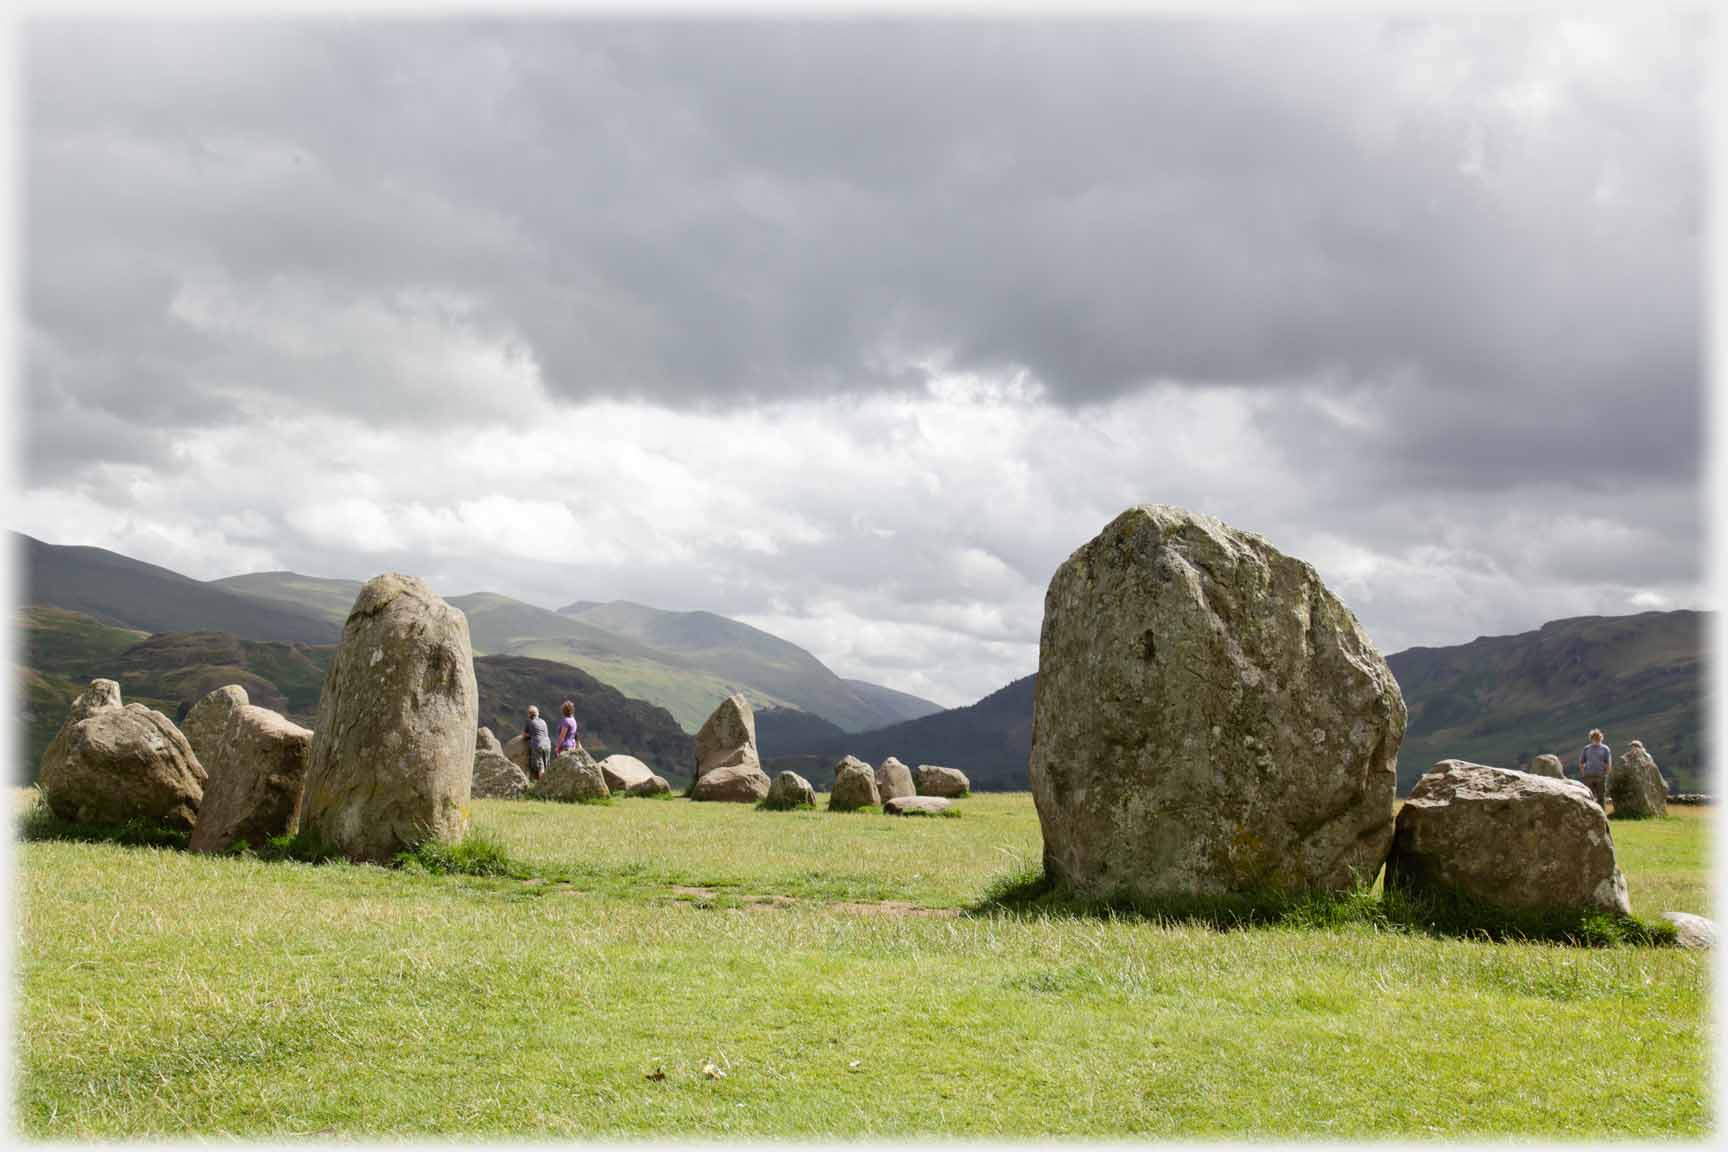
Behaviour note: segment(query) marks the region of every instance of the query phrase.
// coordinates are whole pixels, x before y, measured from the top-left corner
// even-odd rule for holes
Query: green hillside
[[[361,581],[307,576],[287,571],[275,571],[231,576],[207,582],[253,599],[319,616],[341,629],[363,585]]]

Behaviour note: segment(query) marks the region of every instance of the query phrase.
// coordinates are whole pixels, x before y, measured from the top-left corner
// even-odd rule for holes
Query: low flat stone
[[[651,774],[648,779],[640,782],[626,789],[625,794],[636,797],[669,794],[672,790],[668,781],[662,776],[655,774]]]
[[[613,791],[628,792],[633,788],[651,780],[655,774],[646,764],[636,757],[625,754],[613,754],[600,761],[599,765],[608,785]]]
[[[895,797],[882,803],[885,813],[892,815],[936,815],[950,810],[954,803],[949,799],[932,796]]]
[[[1703,916],[1678,912],[1664,912],[1660,917],[1675,925],[1677,932],[1676,943],[1679,947],[1693,949],[1713,949],[1715,945],[1715,931],[1713,921]]]

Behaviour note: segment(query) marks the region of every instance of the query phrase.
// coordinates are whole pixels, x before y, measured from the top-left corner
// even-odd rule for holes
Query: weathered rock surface
[[[744,695],[738,692],[723,701],[695,736],[695,778],[690,795],[694,800],[756,803],[767,796],[772,783],[762,769],[756,744],[753,710]]]
[[[910,797],[918,794],[911,770],[905,764],[891,755],[875,769],[875,779],[879,796],[883,802],[895,797]]]
[[[532,786],[533,794],[549,800],[577,802],[605,798],[611,793],[599,765],[587,751],[579,745],[573,749],[559,754],[549,762],[543,778]]]
[[[1639,740],[1632,740],[1615,756],[1608,778],[1608,797],[1613,802],[1615,818],[1645,818],[1665,816],[1667,787],[1653,759]]]
[[[1625,880],[1618,867],[1606,817],[1583,783],[1446,759],[1418,780],[1397,816],[1395,840],[1387,862],[1386,888],[1422,894],[1457,892],[1486,904],[1512,908],[1575,908],[1630,913]]]
[[[457,841],[466,829],[476,742],[478,699],[467,619],[416,578],[388,572],[363,586],[345,623],[341,642],[323,686],[300,816],[300,831],[315,834],[322,844],[355,861],[384,861],[426,840]]]
[[[1676,943],[1679,947],[1694,949],[1713,949],[1717,941],[1713,921],[1705,917],[1693,914],[1674,912],[1663,912],[1662,918],[1674,924],[1677,930]]]
[[[647,780],[631,786],[625,793],[630,796],[647,796],[667,794],[671,792],[671,786],[665,778],[653,773]]]
[[[229,685],[214,690],[203,697],[192,707],[180,729],[207,772],[212,770],[217,751],[227,727],[229,717],[235,708],[250,705],[249,695],[243,686]]]
[[[39,783],[50,810],[61,819],[77,823],[118,825],[134,819],[173,829],[192,830],[202,802],[208,775],[183,735],[165,715],[138,704],[122,705],[118,683],[100,678],[74,700],[68,719],[45,751],[40,764]]]
[[[1553,778],[1565,778],[1562,762],[1557,755],[1549,754],[1541,754],[1534,757],[1530,764],[1528,771],[1533,774]]]
[[[470,793],[472,799],[518,799],[526,793],[530,783],[525,771],[505,755],[499,741],[489,727],[482,726],[477,731]]]
[[[796,772],[782,771],[775,776],[765,801],[766,806],[773,809],[789,809],[814,806],[815,792],[809,781]]]
[[[921,764],[917,767],[915,777],[917,795],[948,798],[958,798],[970,794],[969,778],[959,770],[942,766]]]
[[[529,763],[526,737],[522,733],[518,733],[503,745],[503,751],[504,755],[526,773]]]
[[[646,763],[635,757],[624,754],[613,754],[600,761],[600,767],[608,785],[614,791],[626,792],[651,780],[655,775]]]
[[[846,756],[836,764],[834,785],[830,794],[829,809],[835,811],[848,811],[870,806],[880,806],[881,800],[874,774],[869,765],[851,756]]]
[[[914,796],[912,797],[897,797],[884,801],[883,806],[885,813],[892,815],[938,815],[951,809],[954,805],[950,799],[934,796]]]
[[[1312,566],[1280,553],[1261,537],[1177,508],[1152,504],[1128,509],[1057,569],[1045,598],[1029,772],[1044,836],[1046,873],[1082,894],[1155,896],[1257,890],[1344,889],[1376,875],[1392,838],[1396,753],[1406,725],[1406,708],[1392,674],[1349,610],[1325,588]]]
[[[228,709],[226,725],[206,764],[209,779],[188,847],[197,852],[224,852],[238,841],[259,848],[272,838],[297,831],[297,813],[311,756],[314,733],[269,709],[243,703]]]

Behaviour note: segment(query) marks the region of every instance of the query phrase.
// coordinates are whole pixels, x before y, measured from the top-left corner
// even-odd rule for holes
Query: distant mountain
[[[1677,791],[1716,791],[1705,779],[1704,655],[1710,614],[1688,610],[1611,617],[1581,617],[1553,621],[1530,633],[1479,638],[1467,644],[1442,648],[1413,648],[1387,657],[1410,712],[1410,724],[1399,754],[1398,779],[1401,794],[1437,760],[1450,757],[1515,768],[1543,753],[1558,754],[1570,775],[1591,727],[1602,728],[1611,747],[1639,738]]]
[[[286,642],[325,643],[339,639],[340,626],[311,610],[258,600],[217,585],[197,581],[171,571],[98,548],[51,545],[14,532],[13,543],[22,559],[23,600],[26,604],[50,606],[81,613],[103,623],[157,632],[219,630],[249,639]]]
[[[799,742],[804,731],[778,727],[771,721],[765,733],[763,722],[765,714],[758,714],[758,742],[770,770],[793,769],[807,776],[818,789],[831,785],[833,761],[843,754],[855,755],[874,765],[891,755],[914,767],[920,763],[940,764],[965,771],[975,791],[1029,789],[1028,768],[1035,675],[1017,680],[968,707],[952,709],[869,732],[837,735],[812,731],[808,742]]]
[[[847,678],[843,682],[867,702],[890,714],[890,722],[918,719],[944,710],[943,706],[918,696],[861,680]]]
[[[340,631],[363,585],[362,581],[307,576],[289,571],[272,571],[231,576],[209,581],[211,585],[260,601],[327,620]]]
[[[625,601],[597,604],[581,601],[562,607],[558,613],[677,656],[690,667],[739,683],[754,700],[782,701],[819,716],[849,731],[860,731],[892,722],[905,716],[906,704],[883,699],[888,690],[872,686],[861,692],[835,674],[806,650],[754,627],[710,612],[671,612]]]

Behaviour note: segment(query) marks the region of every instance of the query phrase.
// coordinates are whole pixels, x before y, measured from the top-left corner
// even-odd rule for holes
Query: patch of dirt
[[[903,901],[883,901],[879,902],[840,902],[829,905],[834,909],[852,914],[879,916],[891,918],[956,918],[961,914],[958,908],[931,908]]]
[[[698,900],[712,900],[717,894],[713,889],[679,885],[674,885],[671,889],[674,895],[679,897]]]

